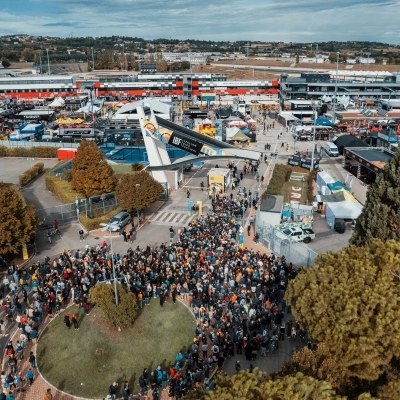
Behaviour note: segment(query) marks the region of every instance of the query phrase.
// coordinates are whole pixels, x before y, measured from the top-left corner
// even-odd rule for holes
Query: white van
[[[333,157],[337,157],[339,154],[338,148],[335,144],[331,142],[327,142],[325,145],[325,151],[329,156]]]

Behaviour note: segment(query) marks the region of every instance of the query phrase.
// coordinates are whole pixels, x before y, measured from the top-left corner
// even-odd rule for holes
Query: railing
[[[259,233],[261,242],[277,256],[284,256],[290,262],[297,267],[309,267],[313,265],[318,254],[303,244],[296,241],[285,235],[273,226],[266,223],[256,225],[256,231]]]

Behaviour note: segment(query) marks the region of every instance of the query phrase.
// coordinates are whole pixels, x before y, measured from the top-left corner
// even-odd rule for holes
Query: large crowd
[[[226,358],[242,353],[250,363],[259,356],[267,356],[278,351],[279,342],[289,338],[304,337],[304,333],[296,323],[291,321],[284,322],[284,314],[289,311],[283,298],[289,280],[294,279],[298,271],[284,257],[280,258],[238,246],[238,231],[240,227],[235,218],[243,204],[237,198],[217,196],[213,200],[213,212],[195,219],[186,227],[176,233],[170,242],[162,243],[159,247],[129,248],[124,255],[114,254],[116,274],[118,281],[129,288],[137,297],[140,306],[158,298],[161,306],[167,299],[184,301],[191,309],[197,321],[194,340],[187,352],[178,354],[168,370],[157,368],[153,371],[144,370],[138,381],[143,393],[151,390],[153,399],[158,400],[162,390],[169,390],[169,395],[177,399],[194,389],[201,382],[208,384],[213,373],[221,369]],[[66,251],[53,261],[46,257],[44,261],[33,264],[26,271],[12,265],[4,283],[5,296],[3,300],[4,308],[9,319],[16,318],[21,332],[18,342],[9,344],[13,349],[10,353],[9,370],[2,373],[3,390],[7,391],[3,383],[10,380],[10,385],[19,385],[17,369],[12,367],[18,363],[19,343],[31,341],[36,344],[41,323],[46,315],[53,316],[63,307],[71,301],[81,305],[88,312],[90,308],[90,288],[99,282],[112,281],[113,275],[111,256],[107,243],[93,247],[87,246],[83,250]],[[123,398],[129,398],[129,387],[126,383],[120,390]],[[116,385],[110,385],[109,396],[114,399],[119,389]],[[7,322],[0,321],[1,333],[6,334]],[[34,294],[30,302],[27,295],[31,290]],[[22,297],[16,293],[18,286],[22,291]],[[34,371],[36,361],[32,360],[31,366]],[[241,368],[237,361],[236,368]]]

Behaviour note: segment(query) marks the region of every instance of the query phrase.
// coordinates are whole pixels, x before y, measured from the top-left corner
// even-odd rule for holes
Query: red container
[[[77,149],[75,148],[59,148],[57,151],[57,155],[59,160],[63,160],[74,159],[76,156]]]

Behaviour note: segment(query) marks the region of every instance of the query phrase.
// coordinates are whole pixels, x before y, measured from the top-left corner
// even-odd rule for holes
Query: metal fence
[[[303,244],[295,241],[289,237],[285,236],[282,232],[279,231],[272,225],[264,223],[257,225],[256,229],[260,236],[260,239],[264,246],[270,249],[276,256],[285,256],[287,260],[293,263],[297,267],[303,266],[304,267],[309,267],[313,265],[318,254]]]
[[[65,204],[58,206],[41,209],[37,210],[36,214],[39,219],[43,224],[42,226],[52,225],[54,223],[54,219],[58,221],[60,225],[75,222],[78,220],[76,208],[76,203],[71,203],[69,204]]]
[[[74,143],[52,142],[39,142],[33,141],[35,142],[29,141],[15,141],[1,140],[0,142],[0,146],[11,147],[9,148],[16,147],[23,147],[27,148],[38,147],[53,147],[60,148],[64,147],[69,148],[78,148],[80,144],[81,143]]]
[[[58,221],[60,225],[67,224],[78,221],[78,212],[87,216],[88,217],[93,218],[101,216],[117,208],[119,204],[117,197],[107,198],[108,196],[97,196],[85,199],[78,199],[76,202],[37,210],[36,215],[45,227],[54,223],[54,219]]]

